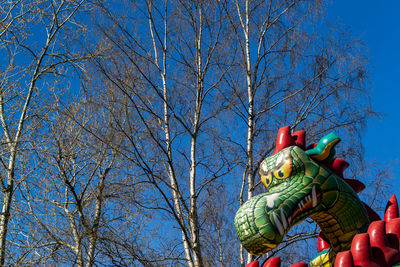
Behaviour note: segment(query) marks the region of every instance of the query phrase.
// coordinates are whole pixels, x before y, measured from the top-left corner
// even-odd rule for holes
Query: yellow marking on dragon
[[[326,251],[326,250],[323,251],[319,254],[310,262],[310,266],[313,267],[319,266],[324,267],[333,267],[334,265],[335,256],[336,256],[333,250],[329,249],[329,250]]]
[[[334,140],[325,146],[325,147],[321,153],[322,154],[315,155],[310,156],[315,160],[319,161],[323,161],[327,158],[328,158],[331,152],[331,150],[340,140],[341,139],[336,139]]]

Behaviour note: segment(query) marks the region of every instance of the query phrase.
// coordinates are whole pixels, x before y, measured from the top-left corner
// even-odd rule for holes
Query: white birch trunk
[[[248,106],[247,113],[248,111],[247,126],[247,145],[246,149],[247,155],[247,160],[245,172],[247,173],[247,199],[249,199],[253,196],[254,184],[255,186],[254,167],[253,169],[254,161],[253,148],[255,123],[254,116],[255,118],[254,109],[254,87],[252,83],[252,73],[253,75],[251,64],[250,46],[249,15],[250,10],[249,7],[249,0],[246,0],[245,5],[245,13],[243,18],[238,2],[236,4],[238,14],[243,32],[245,41],[244,47],[245,49],[245,56],[244,54],[246,77],[246,82],[248,98]],[[248,254],[247,261],[248,263],[253,260],[253,256],[250,254]],[[243,248],[241,246],[241,256],[243,252]],[[240,263],[244,266],[244,261]]]
[[[89,267],[93,266],[94,260],[95,251],[97,242],[97,236],[101,215],[103,205],[103,201],[104,197],[103,194],[105,182],[106,177],[108,172],[109,172],[110,168],[105,168],[104,173],[100,174],[100,181],[99,181],[97,193],[96,198],[97,199],[95,209],[95,214],[93,224],[91,229],[88,229],[89,235],[90,233],[89,239],[89,243],[88,254],[86,260],[86,266]]]
[[[165,144],[168,161],[167,163],[168,167],[168,176],[171,188],[173,200],[173,204],[175,209],[177,218],[180,228],[186,260],[189,267],[194,267],[194,265],[191,253],[191,244],[187,234],[184,228],[185,225],[184,214],[180,201],[181,201],[181,194],[174,171],[172,150],[171,146],[170,127],[169,121],[168,98],[167,75],[166,71],[167,35],[167,16],[165,16],[164,23],[164,38],[162,46],[162,56],[163,58],[162,67],[160,66],[158,58],[158,51],[153,30],[152,15],[152,1],[148,2],[149,23],[154,52],[154,63],[158,69],[162,80],[163,102],[163,120],[165,139]]]
[[[189,218],[193,251],[194,263],[195,267],[202,267],[203,265],[201,251],[199,227],[198,216],[197,204],[196,183],[196,170],[197,166],[196,157],[196,152],[198,131],[200,120],[200,116],[202,103],[203,87],[201,48],[202,34],[202,10],[199,6],[199,26],[196,43],[196,69],[197,73],[196,100],[194,115],[193,120],[193,129],[191,141],[190,164],[190,173],[189,177],[190,191],[190,211]]]

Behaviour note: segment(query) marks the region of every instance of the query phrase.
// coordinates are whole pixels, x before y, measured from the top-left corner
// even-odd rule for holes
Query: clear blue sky
[[[400,6],[400,0],[375,1],[369,0],[362,1],[358,0],[332,0],[327,4],[326,13],[327,18],[331,21],[339,21],[346,26],[350,26],[354,36],[361,39],[367,46],[369,50],[370,64],[369,70],[372,86],[372,101],[375,111],[382,113],[383,117],[380,119],[372,119],[369,121],[366,133],[363,139],[365,146],[365,154],[368,161],[372,161],[384,164],[388,164],[392,163],[392,169],[394,177],[393,183],[396,185],[397,197],[400,197],[400,111],[400,18],[399,14]]]

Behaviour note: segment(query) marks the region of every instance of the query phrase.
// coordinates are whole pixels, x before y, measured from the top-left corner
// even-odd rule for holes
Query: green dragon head
[[[354,235],[365,230],[369,222],[367,213],[362,203],[352,188],[337,174],[327,167],[335,154],[334,147],[340,140],[336,135],[332,133],[326,136],[312,149],[304,150],[304,140],[295,140],[289,132],[289,127],[283,127],[278,135],[277,146],[274,154],[261,161],[259,171],[262,183],[269,189],[267,193],[260,194],[250,199],[240,207],[235,217],[235,227],[239,238],[243,246],[253,255],[261,255],[276,247],[280,244],[290,228],[309,217],[316,221],[329,240],[335,252],[347,249]]]

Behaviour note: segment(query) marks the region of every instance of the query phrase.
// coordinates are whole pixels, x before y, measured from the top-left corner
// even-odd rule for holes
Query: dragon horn
[[[306,132],[304,130],[301,130],[294,132],[293,135],[292,135],[295,140],[295,145],[305,150],[306,145],[305,140],[305,136]]]
[[[338,137],[333,133],[330,133],[325,136],[318,142],[317,146],[312,149],[306,151],[306,154],[315,160],[319,161],[320,162],[328,162],[332,160],[335,154],[335,150],[334,148],[337,143],[340,142],[340,138]]]
[[[290,133],[290,126],[284,126],[279,129],[277,136],[276,146],[274,151],[272,154],[272,155],[280,151],[285,148],[290,146],[295,145],[295,141],[291,134]]]
[[[384,220],[387,223],[391,220],[399,217],[399,213],[398,204],[395,194],[393,194],[389,200],[387,204],[385,209]]]

